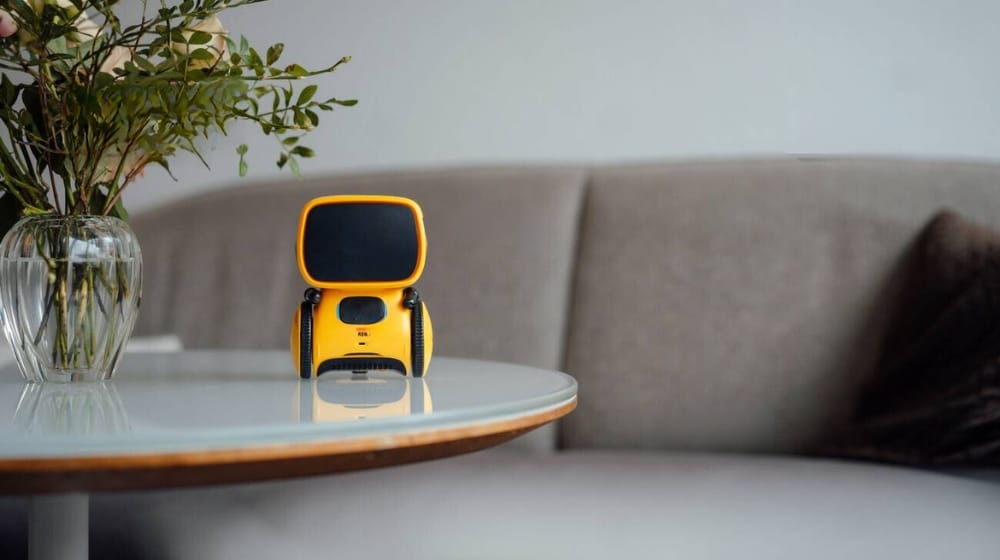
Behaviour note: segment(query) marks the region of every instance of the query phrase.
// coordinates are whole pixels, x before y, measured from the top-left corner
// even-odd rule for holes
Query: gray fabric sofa
[[[567,371],[579,381],[579,407],[558,425],[499,449],[437,462],[329,477],[230,487],[111,495],[94,498],[93,516],[119,520],[112,530],[95,520],[94,549],[128,542],[130,553],[145,558],[275,558],[280,557],[547,558],[671,557],[676,558],[1000,558],[1000,481],[947,473],[816,457],[811,453],[845,422],[873,365],[898,286],[900,260],[933,212],[944,206],[1000,228],[1000,166],[958,162],[791,158],[588,167],[503,167],[357,175],[241,186],[173,204],[133,218],[146,262],[143,306],[137,335],[178,333],[188,348],[285,348],[290,316],[304,288],[294,263],[294,232],[299,210],[310,197],[340,193],[384,193],[411,196],[425,208],[430,253],[421,289],[434,317],[437,354],[492,359]]]

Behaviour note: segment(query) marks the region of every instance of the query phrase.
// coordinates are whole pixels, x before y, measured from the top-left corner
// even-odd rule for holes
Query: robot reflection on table
[[[422,378],[401,376],[393,372],[371,372],[361,375],[345,371],[326,372],[321,378],[299,384],[293,408],[293,420],[299,422],[325,423],[358,421],[411,416],[432,413],[433,407],[430,389],[426,380]]]
[[[422,274],[426,258],[426,237],[421,209],[415,201],[401,197],[374,195],[338,195],[312,199],[303,209],[298,226],[297,255],[299,270],[309,287],[293,319],[290,344],[294,363],[302,380],[330,371],[394,370],[415,377],[422,377],[429,365],[433,347],[432,325],[426,308],[413,284]]]

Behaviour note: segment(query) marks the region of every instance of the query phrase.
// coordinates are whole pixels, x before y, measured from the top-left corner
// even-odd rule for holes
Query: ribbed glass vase
[[[0,303],[3,309],[3,328],[22,374],[29,381],[98,381],[111,378],[136,319],[141,295],[142,261],[138,240],[125,222],[117,218],[101,216],[41,216],[23,218],[0,240]]]

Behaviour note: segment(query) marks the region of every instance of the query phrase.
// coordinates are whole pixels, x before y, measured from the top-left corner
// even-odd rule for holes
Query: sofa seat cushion
[[[495,450],[456,459],[329,477],[221,488],[104,496],[94,499],[92,522],[104,542],[122,542],[113,532],[127,533],[147,558],[391,558],[483,558],[596,559],[642,557],[709,558],[904,558],[908,560],[957,557],[967,560],[1000,558],[1000,484],[904,468],[829,460],[745,455],[577,451],[536,458]]]

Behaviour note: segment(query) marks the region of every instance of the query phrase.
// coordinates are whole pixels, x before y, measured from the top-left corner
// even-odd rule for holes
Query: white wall
[[[511,161],[607,161],[712,155],[798,153],[872,153],[997,158],[1000,143],[1000,3],[988,0],[670,0],[666,1],[552,0],[498,2],[447,0],[276,0],[228,12],[224,22],[232,33],[245,35],[258,46],[285,41],[287,59],[319,67],[350,53],[355,59],[340,72],[320,79],[320,94],[360,98],[359,106],[327,114],[309,142],[319,157],[302,163],[308,177],[329,172]],[[133,210],[197,191],[237,183],[235,145],[246,140],[251,146],[251,181],[283,176],[274,166],[275,148],[254,129],[241,127],[229,138],[217,138],[208,152],[211,172],[186,154],[172,164],[178,183],[154,169],[125,198]]]

